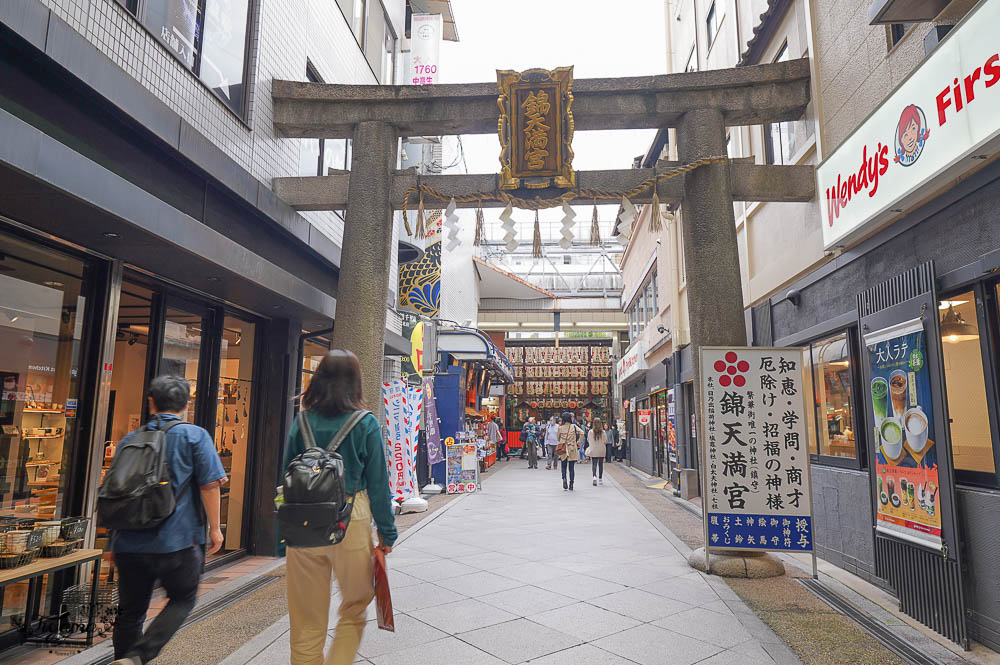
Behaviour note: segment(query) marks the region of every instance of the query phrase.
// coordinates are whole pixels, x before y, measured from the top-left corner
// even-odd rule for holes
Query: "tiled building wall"
[[[54,12],[256,178],[268,185],[273,177],[298,175],[300,142],[276,137],[272,124],[271,78],[305,80],[307,58],[327,83],[378,83],[336,1],[332,0],[297,0],[290,2],[252,0],[253,12],[249,50],[250,87],[246,122],[230,111],[209,89],[115,0],[40,0]],[[303,215],[338,244],[342,242],[343,222],[332,213],[312,212]]]

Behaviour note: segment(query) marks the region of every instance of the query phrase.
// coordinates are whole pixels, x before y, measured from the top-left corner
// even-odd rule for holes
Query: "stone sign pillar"
[[[393,213],[390,198],[392,172],[396,165],[398,140],[394,129],[389,123],[369,121],[359,123],[354,132],[353,153],[338,286],[336,314],[331,347],[350,350],[358,356],[363,374],[363,390],[367,405],[381,422],[382,402],[382,380],[389,271],[392,249]]]

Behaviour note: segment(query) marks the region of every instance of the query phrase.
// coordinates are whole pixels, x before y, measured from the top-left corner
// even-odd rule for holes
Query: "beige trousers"
[[[367,608],[374,596],[371,524],[371,511],[367,493],[356,494],[351,520],[344,538],[339,544],[313,548],[287,548],[287,593],[290,623],[291,665],[350,665],[354,662],[366,622]],[[336,576],[341,595],[338,624],[330,651],[324,660],[323,652],[327,635],[331,597],[331,574]]]

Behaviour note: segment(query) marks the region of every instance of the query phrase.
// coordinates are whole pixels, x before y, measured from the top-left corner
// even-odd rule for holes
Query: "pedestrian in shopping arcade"
[[[528,468],[537,468],[537,444],[539,433],[539,428],[534,417],[530,417],[523,430],[522,433],[526,435],[522,449],[522,455],[527,449]]]
[[[590,429],[590,426],[585,419],[581,428],[583,433],[583,437],[582,442],[580,448],[580,462],[586,462],[587,460],[586,450],[588,445],[588,441],[587,440]]]
[[[621,439],[616,420],[610,424],[610,428],[606,423],[606,426],[608,433],[608,439],[611,444],[613,449],[612,451],[616,460],[621,460]]]
[[[343,540],[335,545],[287,548],[287,591],[290,626],[291,665],[349,665],[354,662],[367,618],[367,609],[374,596],[371,524],[374,517],[380,549],[386,554],[390,553],[397,536],[388,480],[384,443],[377,419],[369,413],[351,430],[336,451],[343,459],[346,490],[353,498],[351,517]],[[349,351],[333,350],[324,357],[302,398],[305,417],[317,441],[331,441],[356,410],[363,409],[361,368],[357,357]],[[336,576],[341,596],[339,618],[330,651],[325,660],[323,653],[328,627],[332,576]],[[297,421],[292,425],[285,451],[284,466],[307,449]]]
[[[499,417],[493,417],[488,424],[488,441],[496,446],[496,460],[505,459],[509,458],[506,448],[505,442],[499,424]]]
[[[570,491],[574,490],[575,474],[575,463],[580,460],[579,449],[583,436],[583,431],[573,423],[573,414],[565,411],[561,416],[561,423],[558,430],[558,445],[557,449],[561,464],[563,488]],[[568,484],[567,481],[567,469],[568,471]]]
[[[592,464],[593,485],[603,484],[603,479],[604,463],[607,452],[608,435],[604,425],[599,417],[595,417],[592,422],[592,426],[588,433],[587,444],[587,453],[591,460]]]
[[[173,513],[158,526],[150,529],[117,529],[112,532],[111,548],[119,576],[119,613],[115,623],[113,638],[115,665],[143,665],[153,660],[186,620],[195,604],[205,557],[219,551],[224,543],[220,523],[221,485],[228,479],[210,434],[202,428],[184,421],[191,392],[190,382],[178,376],[159,376],[150,383],[148,400],[151,419],[144,428],[148,430],[166,429],[165,454],[170,471],[170,482],[176,501]],[[157,581],[164,589],[169,601],[143,633],[143,626]],[[119,442],[118,451],[125,450],[135,431]],[[206,515],[209,542],[206,548]]]
[[[546,469],[553,469],[558,466],[557,461],[556,449],[558,444],[558,437],[559,423],[554,415],[550,417],[544,431],[544,441],[547,457],[547,464]]]

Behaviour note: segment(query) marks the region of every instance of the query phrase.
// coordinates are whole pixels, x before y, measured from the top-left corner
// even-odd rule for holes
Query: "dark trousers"
[[[497,448],[497,460],[504,459],[509,459],[509,456],[506,450],[506,443],[503,441],[501,441],[496,444]]]
[[[591,457],[592,464],[593,476],[603,479],[604,464],[605,458],[603,457]]]
[[[143,665],[157,657],[162,649],[179,629],[194,607],[204,559],[202,546],[194,546],[185,550],[162,554],[116,553],[114,558],[119,574],[120,613],[116,621],[113,636],[115,659],[128,657],[139,658]],[[165,590],[169,601],[143,634],[142,629],[157,580]]]
[[[562,478],[564,482],[567,480],[567,466],[569,470],[569,483],[573,484],[575,480],[575,461],[567,460],[561,460],[561,468]]]
[[[529,464],[529,468],[537,468],[537,445],[535,441],[530,441],[525,444],[527,448],[527,455]]]

